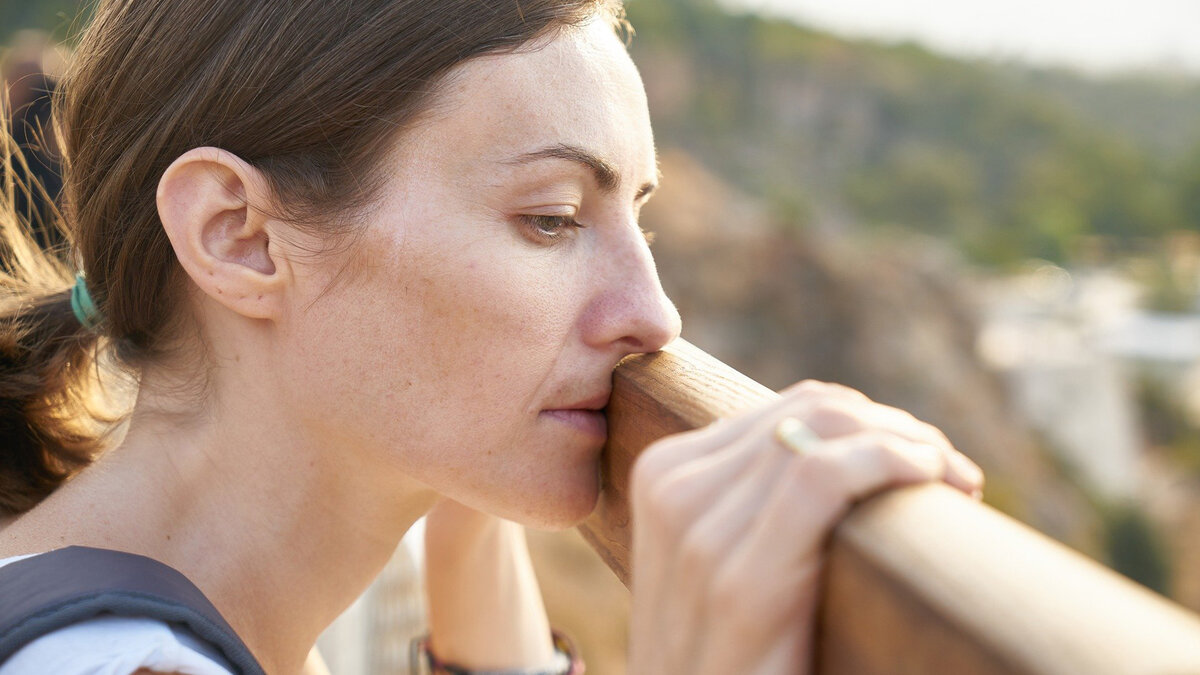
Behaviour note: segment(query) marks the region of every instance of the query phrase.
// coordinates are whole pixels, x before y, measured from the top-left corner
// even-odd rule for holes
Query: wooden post
[[[891,491],[859,504],[834,532],[819,626],[817,673],[839,675],[1021,673],[1074,675],[1123,674],[1200,674],[1200,618],[1031,529],[942,485],[930,485]],[[622,581],[629,585],[631,525],[626,493],[628,471],[639,451],[662,436],[703,426],[713,420],[778,397],[774,393],[682,340],[662,352],[634,357],[618,366],[609,414],[610,439],[605,458],[604,489],[596,511],[579,529]]]

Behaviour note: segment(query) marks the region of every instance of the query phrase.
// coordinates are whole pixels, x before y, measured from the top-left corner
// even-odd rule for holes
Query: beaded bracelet
[[[555,661],[550,667],[483,670],[475,670],[440,661],[430,649],[429,634],[415,638],[410,645],[410,668],[413,673],[436,675],[583,675],[586,666],[578,655],[572,642],[561,632],[553,629],[552,636],[555,653]]]

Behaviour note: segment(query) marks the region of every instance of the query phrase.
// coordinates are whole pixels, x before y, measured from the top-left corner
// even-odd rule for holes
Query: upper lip
[[[606,391],[589,398],[567,405],[554,408],[552,409],[567,410],[591,410],[598,411],[604,409],[607,405],[611,395],[611,391]]]

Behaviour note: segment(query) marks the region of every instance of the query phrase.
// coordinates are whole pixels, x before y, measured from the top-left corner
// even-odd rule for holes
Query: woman
[[[370,582],[414,520],[433,508],[428,527],[432,655],[467,668],[561,673],[517,525],[570,527],[595,504],[612,368],[627,354],[657,350],[679,334],[679,318],[662,291],[636,215],[659,181],[641,81],[619,38],[620,6],[598,0],[117,1],[101,2],[63,88],[67,223],[84,276],[77,281],[30,255],[16,256],[4,309],[4,506],[18,515],[0,536],[0,559],[77,545],[143,554],[183,573],[216,607],[268,673],[299,672],[316,637]],[[790,389],[779,404],[658,444],[640,461],[633,478],[637,521],[631,673],[793,672],[807,663],[822,536],[850,502],[885,485],[942,479],[970,493],[980,488],[980,472],[930,427],[842,388],[808,384]],[[103,445],[86,415],[95,376],[117,370],[136,374],[137,394],[123,439],[69,482],[57,484]],[[177,660],[130,654],[163,625],[112,625],[125,671],[206,672],[186,652],[215,656],[184,635]],[[24,648],[46,660],[75,649],[74,673],[116,657],[89,652],[95,634],[52,646],[71,626]],[[801,421],[826,440],[796,442]]]

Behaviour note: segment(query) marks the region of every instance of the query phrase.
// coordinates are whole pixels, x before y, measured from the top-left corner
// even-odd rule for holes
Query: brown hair
[[[81,328],[70,307],[71,273],[34,249],[12,209],[0,202],[0,226],[6,274],[0,276],[0,511],[15,513],[31,508],[99,451],[101,442],[92,423],[98,416],[88,403],[89,381],[97,379],[100,349],[111,346],[116,362],[132,370],[161,356],[181,311],[182,272],[157,216],[155,194],[161,174],[177,156],[196,146],[217,146],[242,158],[265,174],[279,207],[297,221],[335,233],[337,216],[372,203],[380,181],[380,167],[397,133],[415,123],[449,69],[479,55],[515,50],[557,28],[577,25],[602,12],[620,23],[620,0],[162,0],[101,0],[78,48],[56,103],[56,122],[65,158],[64,210],[74,255],[103,319],[97,331]]]

